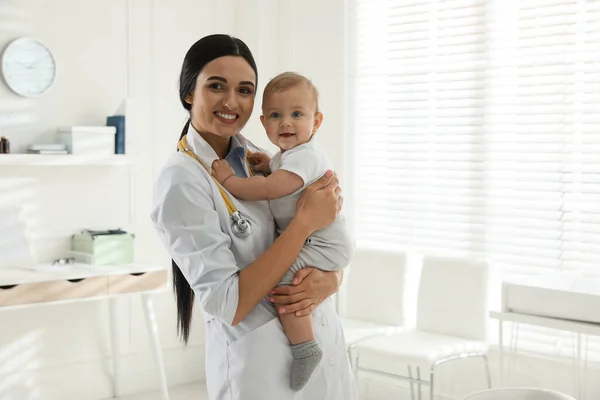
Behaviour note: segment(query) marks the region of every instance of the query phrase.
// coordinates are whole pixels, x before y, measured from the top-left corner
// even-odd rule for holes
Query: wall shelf
[[[87,166],[121,166],[132,165],[132,157],[125,155],[81,155],[65,154],[59,155],[37,154],[0,154],[0,166],[22,166],[26,167],[31,166]]]

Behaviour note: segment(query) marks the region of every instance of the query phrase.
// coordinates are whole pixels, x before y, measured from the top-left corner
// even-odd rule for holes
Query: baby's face
[[[308,142],[312,136],[317,130],[322,120],[322,115],[317,110],[316,102],[308,88],[304,84],[299,84],[283,91],[270,94],[265,100],[263,107],[263,113],[261,120],[271,142],[277,146],[283,151],[288,150],[298,145]]]

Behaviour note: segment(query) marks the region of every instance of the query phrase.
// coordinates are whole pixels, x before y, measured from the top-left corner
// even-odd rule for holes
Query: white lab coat
[[[347,356],[342,330],[331,300],[324,301],[313,313],[316,338],[324,353],[323,360],[302,392],[294,392],[290,389],[292,356],[290,345],[279,321],[268,308],[259,303],[238,326],[231,326],[238,302],[238,273],[268,249],[275,237],[275,224],[266,201],[258,202],[243,202],[231,197],[238,210],[252,222],[253,232],[248,238],[237,238],[231,232],[231,221],[224,202],[215,183],[207,172],[196,160],[180,151],[172,156],[159,174],[155,186],[152,219],[162,241],[192,287],[203,309],[206,326],[206,378],[210,400],[356,400],[357,395]],[[187,137],[188,145],[206,166],[210,166],[217,156],[213,149],[190,127]],[[261,151],[240,135],[238,139],[252,151]]]

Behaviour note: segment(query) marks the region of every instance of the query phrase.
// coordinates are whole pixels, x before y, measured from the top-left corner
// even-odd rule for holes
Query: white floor
[[[171,387],[169,389],[170,400],[208,400],[205,385],[201,382],[197,383],[183,385]],[[119,397],[119,400],[162,400],[161,393],[157,391],[155,392],[149,392],[128,396]],[[380,400],[410,400],[410,391],[403,391],[401,394],[397,392],[393,394],[389,393],[386,395],[381,396],[377,395],[373,396],[367,396],[366,400],[371,400],[375,399]],[[450,400],[449,398],[443,397],[439,397],[439,400]],[[424,393],[422,398],[428,398],[428,396]],[[104,399],[107,400],[113,400],[111,399]]]
[[[204,383],[196,383],[170,387],[169,390],[170,400],[208,400]],[[162,400],[161,393],[157,391],[155,392],[149,392],[126,396],[119,397],[119,400]],[[368,396],[365,400],[370,400],[374,399],[381,400],[409,400],[410,398],[408,390],[398,397],[398,392],[391,395],[382,397],[378,396],[374,397]],[[449,400],[451,399],[439,397],[440,400]],[[429,398],[424,394],[423,398]],[[104,399],[107,400],[113,400],[111,399]]]
[[[208,398],[204,384],[200,383],[195,383],[178,386],[170,387],[169,392],[170,400],[208,400]],[[162,400],[160,392],[151,392],[149,393],[143,393],[130,396],[119,397],[119,400]]]

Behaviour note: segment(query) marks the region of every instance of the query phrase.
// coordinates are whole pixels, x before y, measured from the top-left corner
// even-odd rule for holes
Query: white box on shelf
[[[58,128],[58,136],[60,141],[66,145],[67,151],[71,154],[102,155],[109,155],[114,154],[115,148],[115,138],[116,128],[111,126],[72,126],[70,127],[62,127]]]

